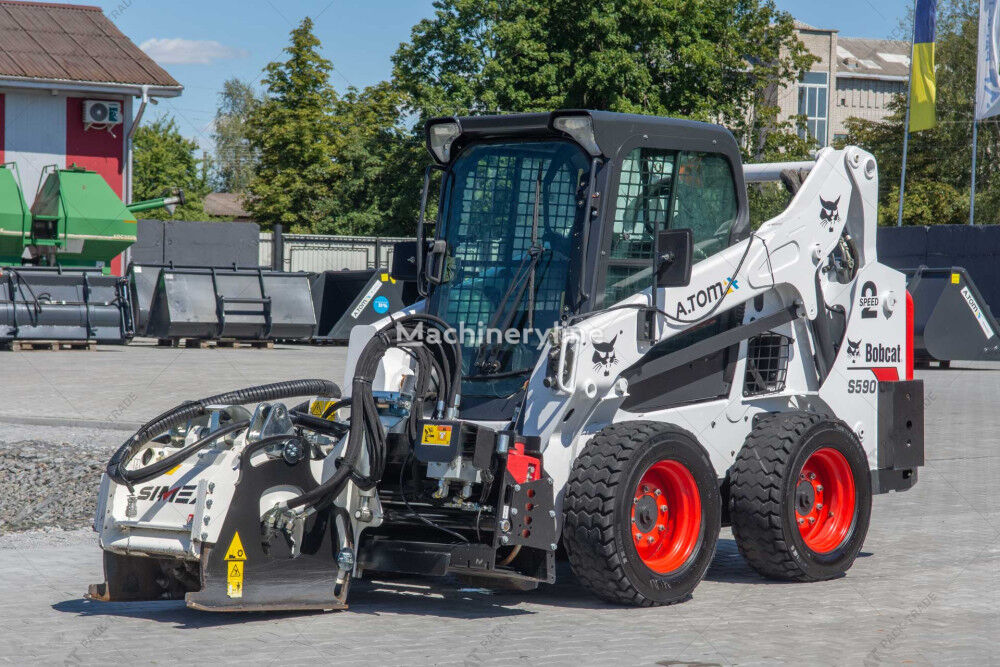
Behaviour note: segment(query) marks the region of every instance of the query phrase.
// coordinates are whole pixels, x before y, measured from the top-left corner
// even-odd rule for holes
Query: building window
[[[807,72],[799,86],[799,115],[806,117],[806,128],[800,131],[800,136],[806,139],[806,133],[824,147],[827,143],[828,106],[827,102],[828,88],[828,74],[824,72]]]

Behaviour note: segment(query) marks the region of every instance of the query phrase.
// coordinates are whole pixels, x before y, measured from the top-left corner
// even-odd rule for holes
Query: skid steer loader
[[[433,164],[426,170],[422,209],[439,174],[440,197],[433,235],[421,215],[414,271],[423,300],[351,332],[343,391],[328,379],[280,382],[187,402],[149,422],[117,450],[102,479],[96,520],[107,580],[88,591],[97,600],[186,599],[188,606],[204,610],[344,609],[353,579],[396,573],[446,575],[523,591],[554,580],[561,544],[579,582],[606,600],[641,606],[676,603],[689,596],[710,566],[722,525],[730,525],[740,551],[762,576],[811,582],[841,576],[851,567],[867,534],[873,494],[910,489],[923,462],[923,388],[912,376],[912,309],[902,274],[878,263],[875,244],[878,174],[874,157],[856,148],[822,150],[813,162],[742,166],[737,142],[725,128],[688,121],[591,111],[435,119],[425,129]],[[787,211],[751,231],[745,184],[805,174]]]

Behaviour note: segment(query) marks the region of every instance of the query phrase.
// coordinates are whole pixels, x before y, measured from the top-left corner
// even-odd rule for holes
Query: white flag
[[[998,54],[1000,50],[1000,0],[980,0],[980,19],[977,76],[976,110],[975,115],[977,121],[1000,114],[1000,58]]]

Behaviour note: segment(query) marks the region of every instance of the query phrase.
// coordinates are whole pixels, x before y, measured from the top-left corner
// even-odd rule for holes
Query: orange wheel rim
[[[642,562],[651,570],[661,575],[675,571],[686,563],[696,548],[701,532],[702,516],[701,499],[695,479],[686,466],[674,460],[661,460],[651,465],[642,476],[635,490],[631,511],[631,528],[633,543]]]
[[[830,447],[824,447],[813,453],[804,464],[798,478],[795,494],[795,519],[801,536],[807,547],[814,552],[821,554],[832,552],[845,542],[853,522],[856,508],[855,484],[849,463],[842,453]]]

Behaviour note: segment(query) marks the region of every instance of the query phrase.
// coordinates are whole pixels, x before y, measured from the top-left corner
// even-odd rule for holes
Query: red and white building
[[[99,7],[50,3],[0,0],[0,162],[17,162],[27,203],[31,205],[45,166],[65,167],[74,164],[99,172],[126,203],[131,203],[131,137],[151,98],[179,96],[184,88],[122,33]]]

